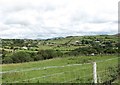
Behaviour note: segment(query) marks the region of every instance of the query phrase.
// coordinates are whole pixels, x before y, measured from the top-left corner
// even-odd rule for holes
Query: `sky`
[[[0,38],[7,38],[11,39],[16,38],[25,39],[23,38],[34,39],[44,39],[56,37],[73,36],[93,35],[106,34],[114,34],[118,33],[118,0],[0,0]]]

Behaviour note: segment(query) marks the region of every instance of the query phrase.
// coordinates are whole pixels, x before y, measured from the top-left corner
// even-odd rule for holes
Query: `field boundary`
[[[43,78],[49,77],[57,75],[61,75],[67,72],[72,72],[81,70],[85,69],[89,69],[87,68],[81,68],[83,69],[79,69],[71,71],[66,71],[52,74],[44,76],[36,77],[35,77],[28,79],[22,80],[22,81],[26,81],[38,79]],[[92,73],[91,73],[88,75],[80,77],[80,78],[89,77],[87,76],[92,76],[94,74]],[[72,81],[78,78],[73,78],[75,79],[65,81],[62,83],[68,83],[66,82]],[[101,70],[103,71],[98,71],[98,73],[105,72],[107,70]],[[19,83],[20,81],[14,81],[14,83]]]
[[[23,80],[21,81],[26,81],[31,80],[43,78],[53,76],[63,74],[67,72],[73,72],[71,71],[64,71],[65,72],[52,73],[54,74],[44,76],[38,77],[34,77],[29,79]],[[72,70],[75,71],[82,70],[80,69],[76,69],[78,70]],[[18,82],[20,81],[15,81],[15,83]],[[82,68],[82,69],[86,69],[87,68]]]
[[[23,70],[18,70],[20,71],[14,70],[6,71],[0,72],[0,74],[8,73],[21,72],[31,71],[36,70],[42,70],[52,68],[60,68],[72,66],[77,66],[81,65],[92,64],[92,61],[91,63],[87,63],[79,64],[72,64],[60,66],[50,66],[38,68],[34,68]],[[118,59],[119,57],[115,58],[112,58],[105,60],[96,61],[96,64],[98,62],[102,62],[109,61],[114,59]]]

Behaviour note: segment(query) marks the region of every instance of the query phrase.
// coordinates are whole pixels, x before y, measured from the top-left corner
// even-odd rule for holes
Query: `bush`
[[[11,57],[7,56],[6,58],[5,56],[2,62],[3,63],[8,64],[9,63],[13,63],[13,59]]]
[[[81,47],[83,48],[78,48],[76,49],[66,53],[67,54],[74,56],[81,55],[90,55],[92,53],[96,53],[96,50],[91,47]]]
[[[19,63],[33,61],[44,60],[53,58],[58,57],[62,57],[63,53],[62,55],[61,51],[57,50],[57,51],[50,49],[46,50],[41,50],[36,53],[35,52],[31,52],[19,51],[12,54],[8,56],[3,57],[3,63]]]
[[[42,50],[38,51],[37,56],[36,55],[35,60],[42,60],[49,59],[57,57],[61,57],[63,55],[60,51],[56,51],[51,49],[46,49],[48,50]]]
[[[41,56],[43,55],[37,55],[34,57],[34,61],[43,60],[45,59]]]
[[[18,51],[20,52],[17,52],[12,55],[13,63],[19,63],[32,61],[34,60],[31,58],[29,53],[22,51]]]

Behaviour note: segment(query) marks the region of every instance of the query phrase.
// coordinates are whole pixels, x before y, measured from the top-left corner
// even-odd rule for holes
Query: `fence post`
[[[96,62],[93,62],[93,77],[94,83],[97,83],[97,68],[96,70],[97,67]]]

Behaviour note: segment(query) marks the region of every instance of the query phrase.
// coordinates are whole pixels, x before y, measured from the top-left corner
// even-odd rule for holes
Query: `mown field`
[[[2,74],[1,72],[2,78],[2,83],[93,83],[93,66],[92,62],[97,62],[97,67],[98,81],[100,82],[104,82],[111,79],[118,74],[116,70],[118,65],[118,56],[116,55],[103,55],[101,56],[83,56],[71,57],[57,58],[45,60],[33,62],[22,63],[12,64],[5,64],[1,65],[2,69]]]

